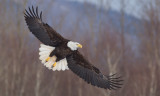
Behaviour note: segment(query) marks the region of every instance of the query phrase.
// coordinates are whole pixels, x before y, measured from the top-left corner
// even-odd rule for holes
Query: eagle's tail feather
[[[40,57],[39,58],[44,65],[45,66],[49,69],[52,69],[54,71],[59,70],[57,71],[63,70],[63,71],[67,69],[69,69],[68,66],[66,58],[65,58],[61,60],[56,63],[56,66],[53,67],[53,65],[55,62],[57,58],[56,56],[49,57],[51,58],[47,61],[46,61],[50,54],[55,48],[56,47],[49,46],[42,44],[41,43],[39,50],[40,52],[39,53]]]

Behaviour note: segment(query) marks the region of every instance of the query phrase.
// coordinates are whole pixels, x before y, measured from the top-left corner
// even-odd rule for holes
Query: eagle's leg
[[[57,63],[57,62],[61,60],[61,58],[57,57],[57,58],[54,64],[53,63],[53,67],[55,67]]]
[[[55,51],[52,51],[49,56],[46,60],[47,63],[49,61],[51,57],[55,55]]]
[[[54,68],[56,65],[56,61],[53,65]]]
[[[47,63],[49,61],[51,57],[48,57],[46,60]]]

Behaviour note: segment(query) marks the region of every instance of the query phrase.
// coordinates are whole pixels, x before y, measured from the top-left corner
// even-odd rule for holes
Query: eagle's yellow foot
[[[54,68],[56,65],[56,61],[53,65]]]
[[[47,63],[50,59],[50,58],[49,56],[46,60]]]

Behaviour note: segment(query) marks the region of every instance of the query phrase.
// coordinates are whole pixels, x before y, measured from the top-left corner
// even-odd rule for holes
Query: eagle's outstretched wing
[[[28,12],[26,9],[24,13],[25,15],[24,17],[29,29],[40,41],[46,45],[55,46],[56,46],[65,40],[64,38],[53,29],[47,24],[45,24],[42,20],[42,13],[41,11],[39,15],[38,11],[38,7],[37,6],[35,11],[32,5],[32,8],[29,7],[28,10],[29,8]]]
[[[86,60],[85,61],[84,57],[77,51],[75,52],[71,55],[67,57],[67,60],[69,69],[70,69],[76,74],[90,84],[94,85],[95,86],[107,89],[111,89],[109,90],[114,89],[121,88],[122,82],[124,80],[121,80],[121,77],[115,77],[115,74],[110,76],[106,76],[101,73],[96,67],[91,64]]]

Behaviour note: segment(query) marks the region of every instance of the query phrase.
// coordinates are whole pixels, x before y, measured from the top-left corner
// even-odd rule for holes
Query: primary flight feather
[[[43,44],[40,45],[39,52],[40,57],[39,58],[44,65],[49,69],[54,70],[52,71],[59,70],[57,71],[64,70],[62,71],[67,70],[69,69],[83,79],[88,83],[92,85],[106,89],[116,89],[121,87],[122,79],[121,81],[120,77],[115,77],[115,74],[110,76],[106,76],[101,73],[100,70],[93,65],[89,62],[82,56],[78,50],[78,48],[82,48],[82,45],[77,42],[74,42],[70,40],[64,38],[52,28],[47,24],[42,21],[42,12],[39,13],[38,11],[38,7],[37,6],[35,10],[33,6],[32,7],[32,8],[29,7],[27,11],[26,9],[24,13],[25,15],[25,20],[27,24],[29,29]]]

